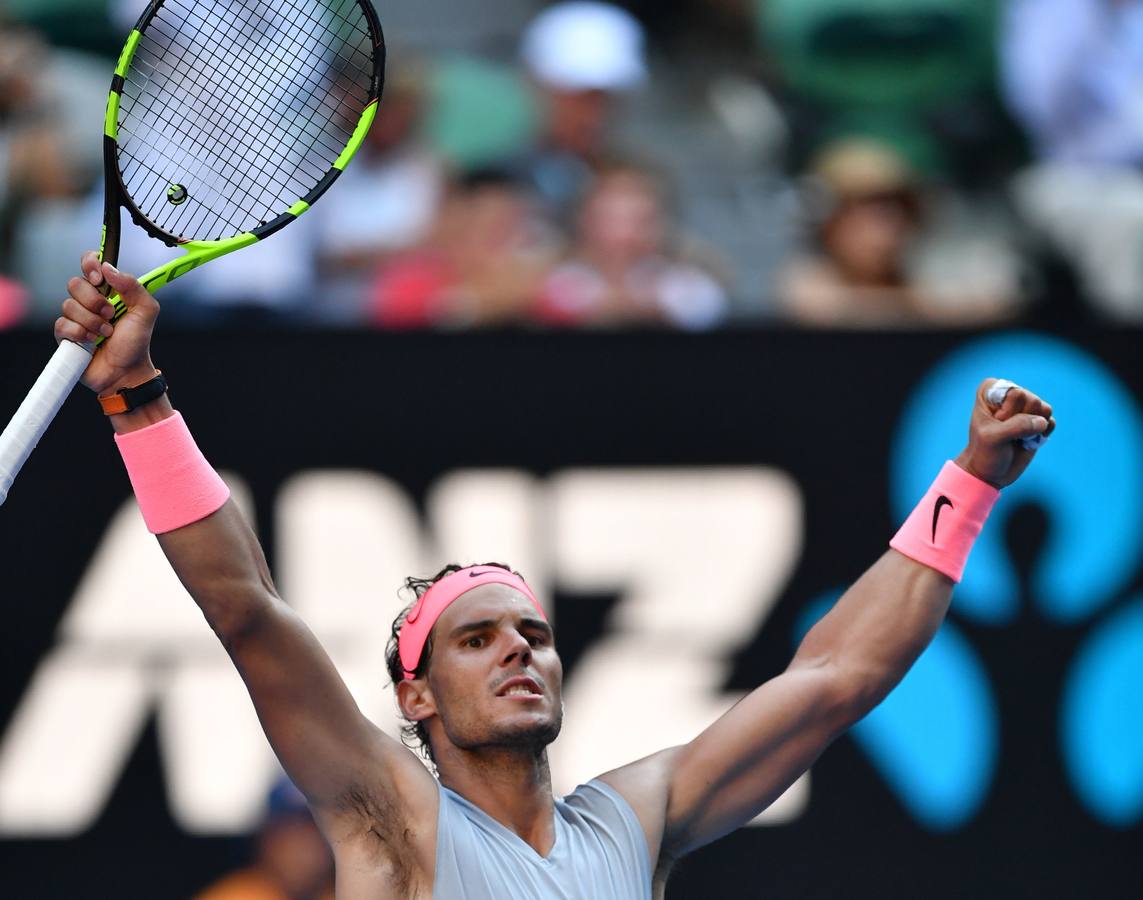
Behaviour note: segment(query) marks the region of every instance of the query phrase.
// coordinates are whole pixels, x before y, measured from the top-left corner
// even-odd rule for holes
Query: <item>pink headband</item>
[[[535,607],[541,618],[547,621],[546,615],[529,587],[521,577],[498,567],[470,566],[445,576],[430,587],[417,601],[409,612],[399,632],[398,648],[405,679],[413,679],[425,644],[434,625],[446,608],[462,595],[475,588],[488,584],[502,584],[512,587],[527,597]]]

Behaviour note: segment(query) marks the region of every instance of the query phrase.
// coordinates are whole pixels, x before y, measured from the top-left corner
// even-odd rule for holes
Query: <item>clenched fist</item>
[[[988,378],[979,385],[970,422],[968,444],[955,461],[963,470],[1000,489],[1014,482],[1028,466],[1036,451],[1025,446],[1023,440],[1039,435],[1047,438],[1056,427],[1051,406],[1031,391],[1015,385],[1007,389],[1000,403],[994,403],[989,396],[990,389],[998,385],[998,379]]]

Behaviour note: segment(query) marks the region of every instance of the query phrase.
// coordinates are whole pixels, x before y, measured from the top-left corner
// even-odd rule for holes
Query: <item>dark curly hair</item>
[[[385,655],[387,669],[393,688],[404,679],[404,668],[400,660],[399,649],[399,634],[408,614],[428,589],[445,577],[470,566],[450,563],[429,578],[407,576],[399,593],[412,596],[412,600],[404,607],[392,623],[390,637],[387,643]],[[407,721],[401,728],[401,739],[404,744],[430,762],[435,762],[426,727],[423,722]],[[430,633],[413,674],[417,678],[427,674],[432,654],[433,641]],[[481,567],[496,567],[518,576],[519,574],[506,564],[497,562],[478,563]]]

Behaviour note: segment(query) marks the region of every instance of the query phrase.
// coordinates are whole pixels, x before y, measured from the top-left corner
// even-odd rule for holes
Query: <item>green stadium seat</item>
[[[426,137],[433,148],[457,168],[470,169],[504,162],[526,149],[534,139],[538,121],[538,110],[530,87],[515,69],[465,56],[452,56],[434,62],[430,82],[430,94],[425,126]]]
[[[877,107],[916,108],[939,102],[986,84],[991,75],[994,40],[994,0],[755,0],[758,25],[764,45],[790,88],[829,104]]]
[[[115,28],[110,21],[107,0],[5,0],[3,7],[5,16],[12,21],[25,24],[40,32],[53,45],[89,51],[111,58],[117,57],[124,37],[120,29]],[[140,0],[140,12],[145,4]]]

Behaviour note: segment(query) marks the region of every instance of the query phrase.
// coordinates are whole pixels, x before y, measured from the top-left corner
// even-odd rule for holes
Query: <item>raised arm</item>
[[[957,510],[947,510],[950,498],[930,493],[914,515],[924,528],[923,544],[893,543],[931,563],[927,566],[895,550],[887,551],[807,634],[787,669],[752,692],[688,745],[668,751],[604,777],[631,799],[652,841],[660,831],[664,857],[677,857],[742,825],[766,807],[801,775],[833,740],[877,705],[898,683],[935,634],[949,606],[954,580],[931,564],[957,574],[947,559],[933,559],[927,531],[972,526],[956,519],[968,511],[956,492]],[[979,387],[971,420],[969,443],[939,484],[951,484],[987,502],[1022,473],[1034,454],[1019,443],[1022,438],[1051,432],[1055,425],[1050,406],[1020,387],[1009,390],[1000,406],[987,401],[991,378]]]
[[[217,492],[206,516],[174,529],[159,528],[159,542],[172,567],[231,656],[250,693],[267,737],[289,775],[327,824],[340,819],[369,818],[364,806],[391,807],[394,800],[421,810],[435,810],[436,789],[428,772],[404,746],[380,732],[360,711],[324,650],[300,618],[278,597],[259,543],[232,501]],[[55,332],[58,340],[93,341],[97,333],[107,338],[85,373],[83,382],[100,396],[111,396],[121,387],[134,387],[150,380],[156,372],[150,358],[150,340],[159,305],[134,279],[98,262],[95,254],[86,254],[82,262],[83,278],[73,278]],[[120,436],[171,422],[175,412],[166,395],[109,419]],[[130,309],[113,328],[107,323],[111,308],[96,289],[105,276]]]

